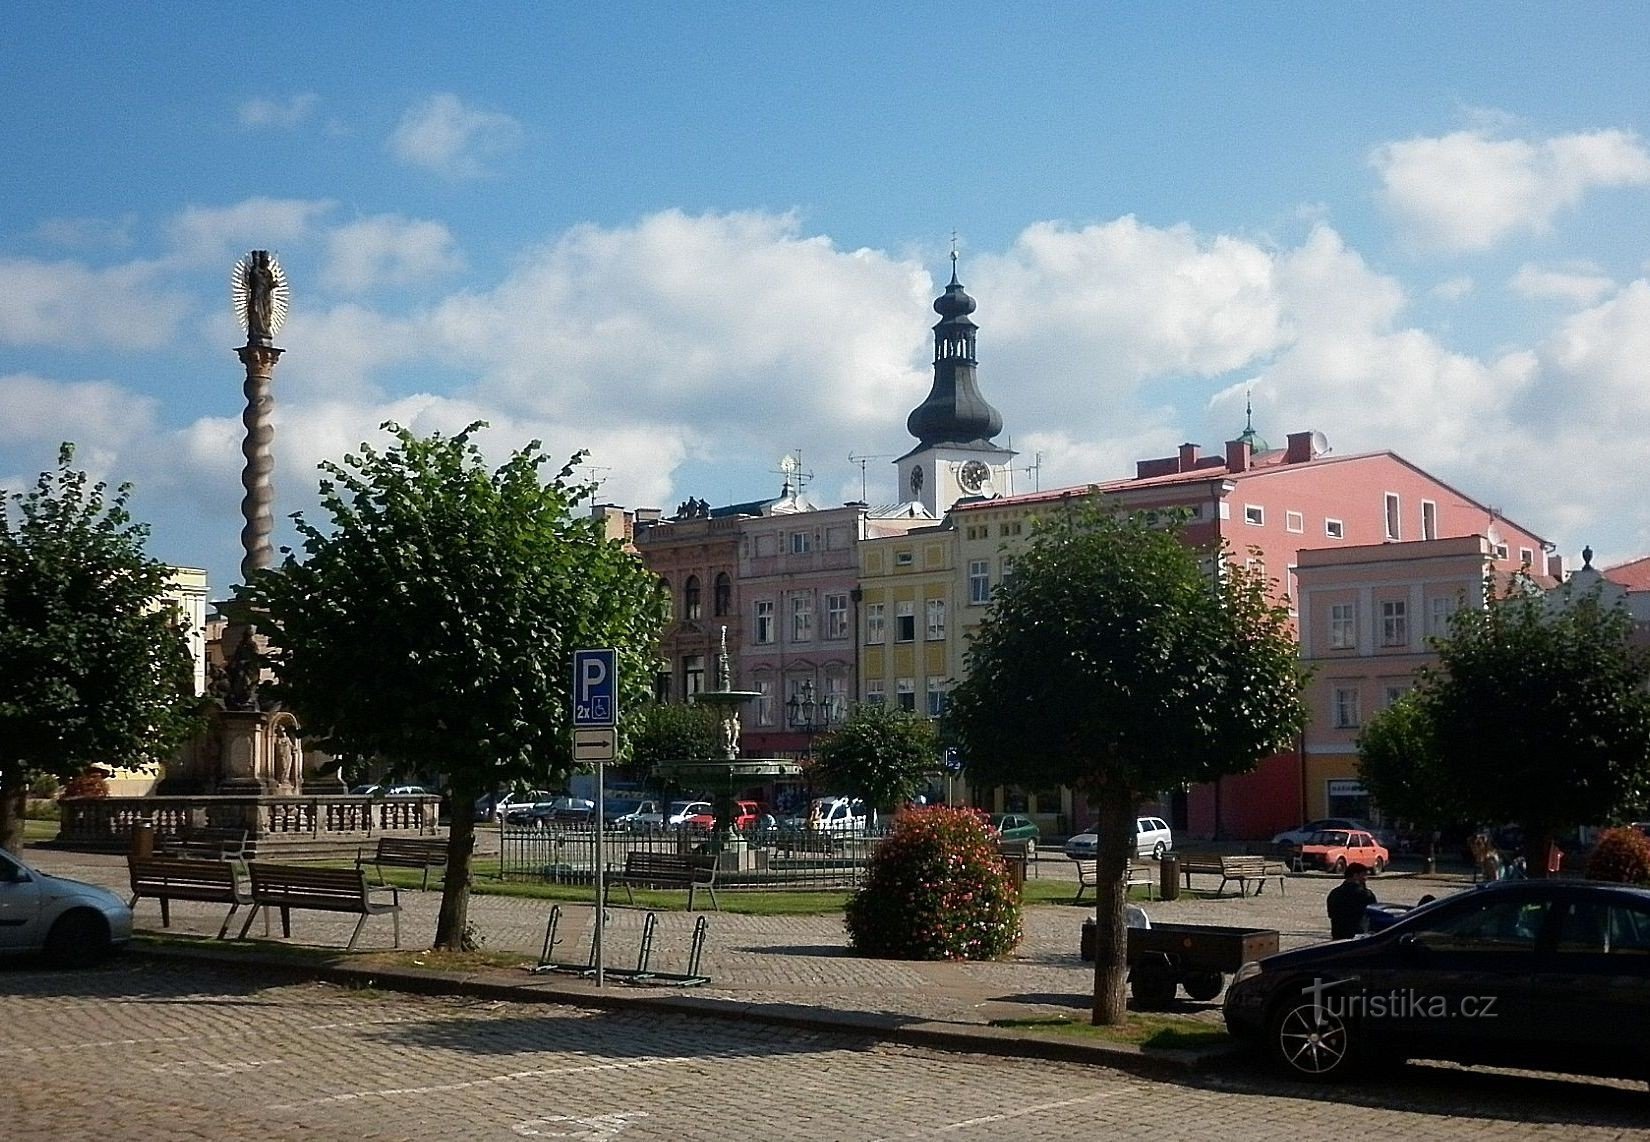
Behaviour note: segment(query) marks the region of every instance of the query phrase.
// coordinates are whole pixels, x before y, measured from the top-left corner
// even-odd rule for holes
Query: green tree
[[[276,696],[299,714],[308,733],[341,755],[385,758],[398,768],[444,775],[453,808],[448,869],[437,926],[436,947],[457,950],[466,943],[473,823],[468,808],[482,793],[519,782],[558,785],[571,771],[572,652],[580,647],[613,647],[618,651],[622,709],[645,699],[666,607],[661,584],[593,518],[574,513],[593,488],[569,482],[578,455],[547,482],[540,475],[546,460],[536,440],[491,471],[473,440],[479,422],[454,436],[418,437],[394,424],[385,424],[395,443],[383,452],[364,443],[341,463],[322,463],[321,509],[331,520],[326,530],[297,515],[303,558],[289,552],[281,567],[257,576],[243,594],[272,641]]]
[[[1138,804],[1163,790],[1247,771],[1297,732],[1304,720],[1298,653],[1286,610],[1269,599],[1266,582],[1224,560],[1202,559],[1183,542],[1177,526],[1157,527],[1141,516],[1116,513],[1085,499],[1040,521],[1012,573],[1001,582],[967,656],[967,678],[952,691],[952,722],[964,745],[974,784],[1070,785],[1084,791],[1097,806],[1100,830],[1094,1023],[1117,1023],[1125,1018],[1126,955],[1123,882]]]
[[[914,797],[938,767],[938,737],[932,721],[881,703],[859,703],[840,727],[821,741],[810,782],[817,788],[829,786],[862,798],[869,806],[881,810],[895,810]]]
[[[1433,832],[1460,814],[1458,796],[1450,782],[1451,772],[1434,749],[1430,721],[1416,694],[1411,691],[1371,718],[1357,737],[1360,779],[1384,814],[1404,821],[1427,837],[1427,871],[1433,870],[1437,862]]]
[[[129,765],[169,761],[178,746],[199,726],[199,702],[192,690],[192,661],[184,633],[163,601],[170,569],[146,554],[147,527],[132,521],[128,512],[129,484],[110,491],[72,466],[74,447],[66,443],[60,449],[57,468],[41,474],[31,491],[0,500],[0,847],[16,850],[22,844],[22,818],[28,787],[41,776],[68,779],[95,762]]]
[[[662,703],[650,703],[627,718],[631,766],[642,774],[651,775],[659,763],[674,760],[707,760],[722,756],[719,727],[716,719],[707,708],[696,705],[674,705]]]
[[[1457,608],[1446,635],[1434,642],[1439,661],[1421,672],[1415,692],[1430,725],[1435,750],[1447,762],[1463,813],[1491,823],[1515,822],[1524,830],[1526,865],[1532,876],[1545,874],[1547,848],[1556,835],[1574,826],[1594,824],[1644,805],[1650,777],[1650,657],[1633,643],[1633,621],[1623,607],[1605,605],[1598,590],[1540,595],[1520,576],[1497,594],[1493,580],[1486,587],[1490,606]]]

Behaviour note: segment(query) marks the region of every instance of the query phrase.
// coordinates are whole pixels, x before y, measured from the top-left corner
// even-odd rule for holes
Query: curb
[[[557,1004],[609,1011],[644,1010],[866,1037],[881,1041],[965,1053],[1083,1063],[1150,1078],[1183,1079],[1211,1071],[1241,1054],[1236,1045],[1195,1050],[1165,1049],[1153,1050],[1131,1045],[1039,1036],[1011,1028],[950,1023],[867,1012],[838,1011],[801,1004],[779,1005],[679,994],[661,995],[609,988],[598,991],[593,984],[536,976],[531,983],[513,981],[503,968],[470,974],[411,968],[380,969],[333,963],[300,963],[281,957],[203,947],[149,946],[134,941],[123,954],[143,959],[204,964],[235,970],[256,969],[262,978],[278,973],[294,980],[325,982],[355,988],[367,987],[427,996],[455,996],[521,1003]]]

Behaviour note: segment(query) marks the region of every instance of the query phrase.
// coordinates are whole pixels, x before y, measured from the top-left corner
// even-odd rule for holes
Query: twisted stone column
[[[283,349],[249,343],[236,351],[246,370],[244,389],[246,404],[242,418],[245,429],[242,450],[245,461],[241,478],[245,494],[241,503],[244,525],[240,535],[244,553],[240,566],[242,582],[249,582],[255,572],[268,568],[273,562],[272,532],[274,491],[271,476],[274,463],[271,445],[274,433],[271,417],[273,399],[271,391],[273,371]]]

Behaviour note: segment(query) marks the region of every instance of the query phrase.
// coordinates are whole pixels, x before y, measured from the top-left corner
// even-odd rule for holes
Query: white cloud
[[[99,269],[72,261],[45,262],[33,259],[0,257],[0,345],[76,348],[107,346],[119,349],[151,349],[169,342],[190,305],[183,295],[159,279],[154,263],[136,262]]]
[[[1545,232],[1558,212],[1576,205],[1590,189],[1650,185],[1650,154],[1636,135],[1616,129],[1533,141],[1497,138],[1483,130],[1468,130],[1433,138],[1417,138],[1378,146],[1369,156],[1383,183],[1378,195],[1409,241],[1418,247],[1460,252],[1489,249],[1515,232]]]
[[[1470,295],[1475,290],[1475,282],[1471,276],[1460,275],[1449,278],[1434,285],[1429,292],[1433,297],[1446,302],[1460,301]]]
[[[344,293],[359,293],[376,286],[400,286],[431,280],[462,269],[464,262],[446,225],[436,221],[407,219],[397,215],[387,214],[366,218],[336,228],[327,235],[327,262],[320,277],[324,286]]]
[[[45,219],[35,228],[34,235],[37,239],[70,249],[82,250],[103,249],[124,249],[132,244],[132,230],[136,223],[135,215],[128,214],[117,220],[85,217]]]
[[[319,102],[319,97],[313,93],[299,93],[283,99],[267,97],[248,99],[240,105],[237,113],[240,124],[247,129],[266,128],[291,129],[296,127],[309,117]]]
[[[259,196],[225,207],[187,207],[172,221],[169,228],[177,262],[184,265],[206,265],[222,261],[225,281],[235,259],[249,249],[278,249],[282,244],[306,238],[320,219],[334,208],[329,200],[278,199]]]
[[[106,381],[64,382],[29,374],[0,375],[0,406],[6,413],[0,420],[0,445],[42,445],[52,448],[65,440],[82,444],[105,453],[123,444],[144,441],[155,428],[158,402]]]
[[[1564,268],[1544,268],[1531,263],[1523,264],[1507,284],[1514,293],[1526,298],[1538,300],[1545,299],[1566,301],[1581,306],[1592,305],[1616,287],[1614,281],[1595,266],[1583,263]]]
[[[400,162],[452,178],[477,178],[489,173],[490,162],[514,150],[521,143],[522,125],[510,115],[469,106],[452,93],[435,93],[407,110],[386,143],[389,151]]]

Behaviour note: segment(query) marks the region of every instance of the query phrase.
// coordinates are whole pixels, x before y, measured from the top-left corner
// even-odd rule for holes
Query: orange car
[[[1324,830],[1314,834],[1301,846],[1298,856],[1302,869],[1329,870],[1341,875],[1350,864],[1362,864],[1376,874],[1381,873],[1390,861],[1390,852],[1369,833],[1361,830]]]

